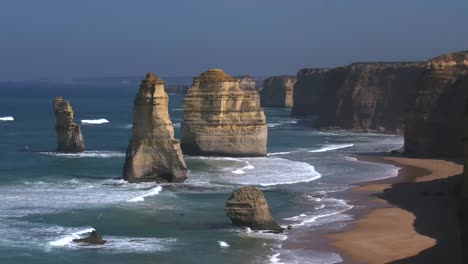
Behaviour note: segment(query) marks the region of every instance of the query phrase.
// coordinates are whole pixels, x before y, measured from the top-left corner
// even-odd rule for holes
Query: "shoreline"
[[[349,195],[358,197],[356,206],[365,208],[351,212],[356,218],[347,230],[327,234],[329,245],[340,253],[344,263],[461,263],[461,252],[460,233],[458,219],[458,204],[457,196],[463,165],[459,165],[449,161],[432,159],[421,159],[391,156],[357,156],[358,160],[362,161],[394,165],[400,168],[397,176],[380,180],[361,183],[356,187],[349,190]]]

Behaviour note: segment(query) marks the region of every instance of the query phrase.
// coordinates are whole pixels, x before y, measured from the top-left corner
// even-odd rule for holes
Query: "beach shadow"
[[[460,197],[462,180],[462,176],[458,175],[449,178],[436,180],[425,182],[414,182],[398,183],[394,184],[392,188],[386,189],[383,193],[376,196],[387,201],[392,204],[412,213],[417,217],[414,223],[415,230],[420,234],[436,239],[436,244],[432,247],[422,251],[418,255],[390,262],[394,264],[443,263],[448,263],[453,264],[462,263],[462,253],[461,234],[459,216]]]

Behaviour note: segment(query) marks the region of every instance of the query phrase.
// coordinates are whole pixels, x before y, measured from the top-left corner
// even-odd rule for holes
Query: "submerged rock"
[[[410,155],[425,156],[461,157],[463,154],[463,110],[465,107],[465,101],[468,96],[468,51],[450,53],[435,58],[428,61],[421,77],[417,84],[416,94],[409,103],[409,108],[405,122],[405,153]]]
[[[85,150],[85,146],[83,137],[79,126],[74,121],[74,113],[72,108],[69,102],[58,96],[54,100],[53,110],[55,114],[56,120],[57,148],[57,152],[74,153],[81,152]]]
[[[263,110],[252,92],[245,92],[241,87],[241,83],[220,69],[211,69],[194,78],[193,84],[183,99],[184,120],[181,125],[181,146],[185,154],[196,155],[245,156],[265,156],[267,152],[267,129],[265,116]]]
[[[77,239],[73,239],[73,242],[80,243],[85,243],[95,245],[101,245],[106,243],[107,241],[102,239],[101,235],[94,230],[93,230],[88,237],[84,238]]]
[[[126,154],[126,158],[123,173],[123,178],[130,182],[154,181],[159,182],[183,182],[186,178],[187,172],[187,168],[182,155],[179,141],[174,139],[174,130],[168,112],[168,96],[164,89],[164,82],[154,74],[148,73],[140,85],[139,90],[134,100],[134,106],[132,136]]]
[[[293,107],[293,94],[294,86],[297,80],[296,76],[275,76],[271,77],[263,81],[263,88],[260,93],[261,97],[261,107],[268,107],[289,108]]]
[[[283,230],[273,219],[270,214],[267,202],[262,192],[253,186],[244,186],[234,191],[226,202],[225,211],[227,215],[235,226],[243,226],[251,228],[253,230],[271,230],[277,232],[282,232]]]

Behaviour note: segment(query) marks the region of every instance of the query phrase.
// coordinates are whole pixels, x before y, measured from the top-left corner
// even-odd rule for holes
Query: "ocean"
[[[354,205],[340,194],[360,182],[395,176],[399,168],[390,165],[369,163],[356,160],[353,155],[358,153],[387,151],[398,148],[403,144],[402,137],[393,135],[364,134],[342,131],[324,132],[312,129],[313,118],[290,118],[290,110],[265,108],[268,125],[268,156],[255,158],[202,157],[184,156],[190,173],[185,184],[128,183],[121,179],[126,147],[130,138],[134,95],[137,91],[138,83],[123,87],[87,84],[61,83],[1,83],[0,91],[0,263],[260,263],[340,263],[340,254],[331,250],[318,250],[313,253],[302,250],[283,249],[282,245],[295,234],[311,229],[318,230],[332,226],[336,231],[345,227],[353,220],[349,211]],[[264,191],[273,217],[282,226],[292,225],[293,229],[282,234],[271,234],[233,227],[224,212],[224,204],[234,189],[246,184],[255,185]],[[75,113],[75,120],[81,127],[87,149],[83,154],[56,154],[55,120],[51,104],[57,94],[70,101]],[[170,113],[177,139],[183,115],[181,95],[170,95]],[[71,239],[81,237],[94,228],[109,242],[101,246],[85,246],[74,244]]]

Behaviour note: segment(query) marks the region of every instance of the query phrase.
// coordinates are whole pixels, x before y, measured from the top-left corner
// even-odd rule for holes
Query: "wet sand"
[[[343,256],[344,263],[447,263],[455,264],[461,263],[461,250],[460,233],[458,217],[459,211],[459,195],[463,166],[448,161],[427,159],[419,159],[399,157],[387,157],[363,156],[358,158],[365,161],[392,164],[401,168],[397,177],[363,184],[351,191],[368,198],[362,205],[372,209],[362,213],[357,213],[358,218],[349,230],[342,232],[327,235],[333,247],[337,248]]]

